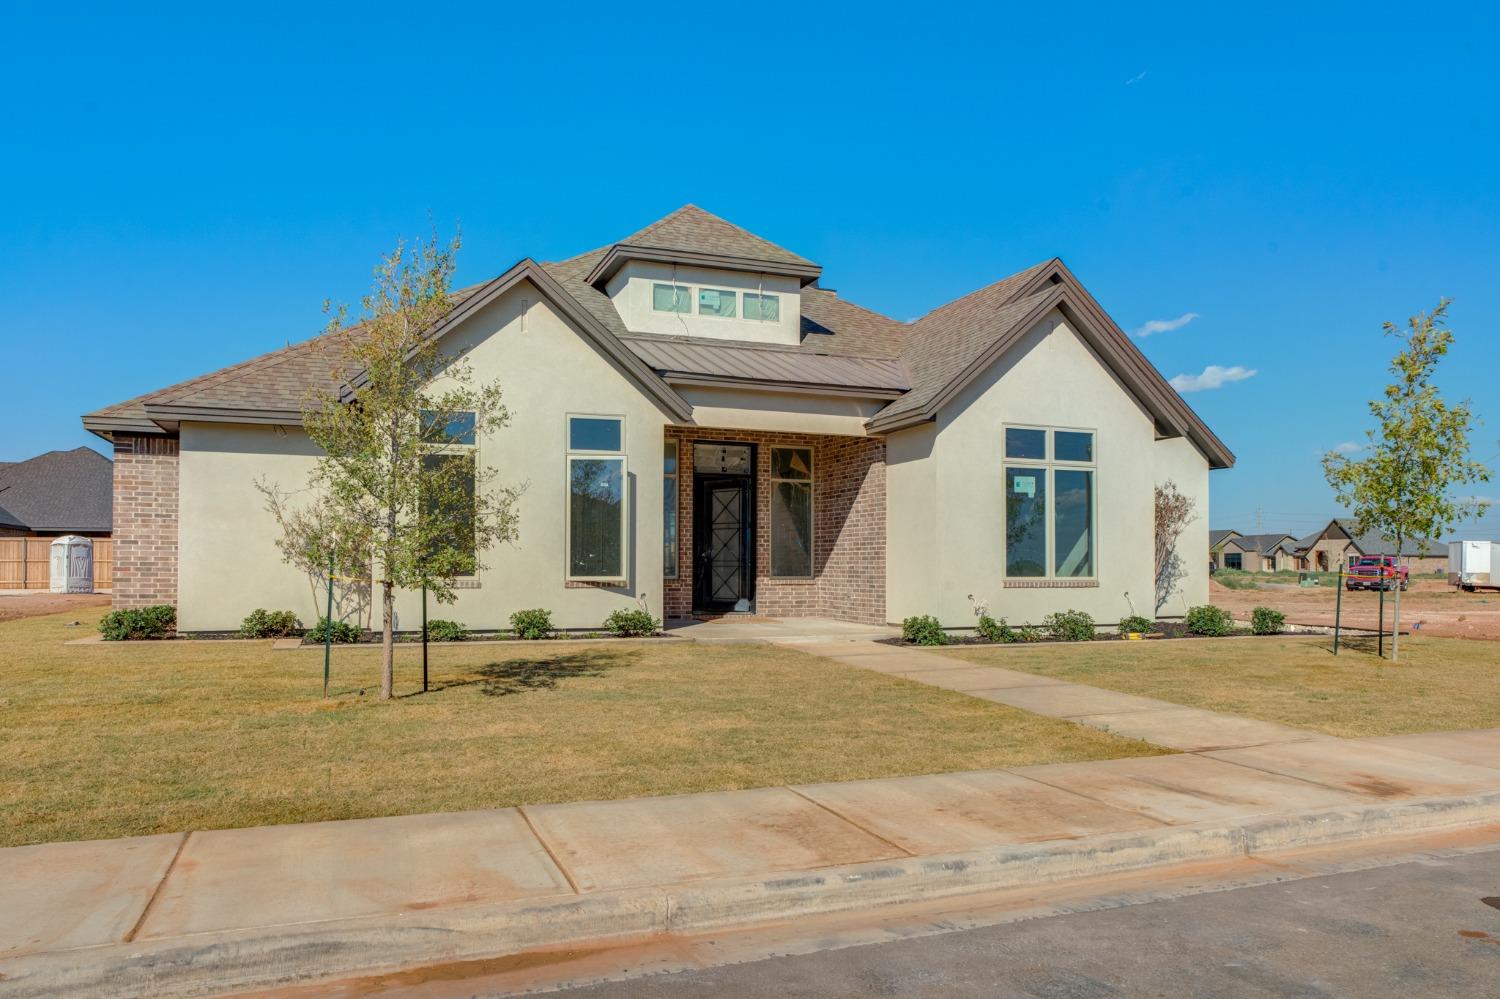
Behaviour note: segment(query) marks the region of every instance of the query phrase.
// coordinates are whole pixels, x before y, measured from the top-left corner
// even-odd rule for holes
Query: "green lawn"
[[[98,610],[0,623],[0,846],[224,827],[726,789],[1153,754],[1155,747],[953,693],[769,646],[506,644],[433,647],[433,692],[420,694],[420,647],[398,647],[398,701],[378,703],[378,648],[336,649],[333,698],[322,700],[320,651],[271,652],[270,642],[186,641],[68,646],[63,642],[94,633]]]
[[[1331,637],[1128,642],[1106,641],[1084,644],[994,648],[954,648],[949,654],[976,663],[1001,666],[1138,695],[1312,729],[1343,737],[1355,737],[1500,727],[1500,643],[1446,638],[1402,637],[1400,663],[1394,664],[1374,656],[1375,639],[1355,639],[1338,658],[1331,654]]]

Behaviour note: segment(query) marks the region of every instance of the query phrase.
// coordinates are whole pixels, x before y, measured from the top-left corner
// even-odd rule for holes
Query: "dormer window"
[[[778,295],[772,294],[759,294],[747,292],[744,295],[744,318],[748,320],[779,322],[780,314],[780,300]]]
[[[698,292],[698,311],[700,315],[713,316],[724,318],[735,318],[737,313],[737,293],[733,291],[707,288],[700,288]]]
[[[652,290],[652,306],[655,311],[686,314],[691,313],[691,289],[684,286],[656,283]]]

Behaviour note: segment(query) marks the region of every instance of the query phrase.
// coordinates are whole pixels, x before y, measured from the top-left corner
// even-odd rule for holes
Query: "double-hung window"
[[[567,579],[582,581],[619,581],[627,578],[626,566],[627,534],[627,473],[624,449],[624,419],[616,416],[568,416],[567,465]]]
[[[813,573],[813,454],[811,448],[795,447],[772,447],[771,455],[771,575],[779,577],[811,577]]]
[[[1005,520],[1005,576],[1017,578],[1091,579],[1096,577],[1096,459],[1095,436],[1092,431],[1010,426],[1004,428]]]
[[[421,414],[422,424],[423,509],[429,516],[440,507],[444,508],[444,520],[454,528],[451,537],[434,537],[429,546],[434,554],[442,552],[454,578],[470,578],[475,577],[477,556],[473,518],[477,453],[476,418],[473,412],[441,412],[426,410]]]
[[[663,467],[663,560],[664,578],[676,578],[678,574],[678,467],[679,445],[676,440],[666,440],[664,444]]]

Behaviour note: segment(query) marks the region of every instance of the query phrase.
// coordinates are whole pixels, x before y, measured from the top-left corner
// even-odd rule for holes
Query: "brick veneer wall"
[[[769,617],[821,616],[866,623],[884,623],[886,555],[885,504],[885,445],[882,439],[716,429],[667,427],[666,438],[677,440],[679,449],[678,508],[678,578],[665,580],[666,614],[671,617],[689,616],[693,609],[693,443],[718,441],[756,444],[756,613]],[[813,506],[814,514],[813,577],[805,579],[774,578],[770,572],[770,448],[774,446],[812,447],[814,466]]]
[[[113,563],[112,604],[116,609],[177,603],[179,442],[176,438],[116,434],[114,439],[113,498]]]

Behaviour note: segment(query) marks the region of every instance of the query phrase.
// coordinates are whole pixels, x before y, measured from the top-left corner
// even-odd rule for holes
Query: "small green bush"
[[[602,626],[619,637],[643,636],[654,635],[661,629],[661,622],[656,619],[645,609],[620,609],[609,613]]]
[[[326,617],[320,617],[316,625],[305,633],[305,640],[319,643],[327,641],[338,644],[356,643],[360,636],[360,629],[355,625],[347,621],[337,620],[333,621],[331,625]]]
[[[243,620],[238,634],[243,638],[279,638],[294,634],[300,625],[294,611],[269,611],[262,608],[257,608]]]
[[[1024,643],[1029,643],[1040,642],[1044,637],[1043,631],[1035,626],[1027,624],[1018,627],[1015,631],[1017,639]]]
[[[1015,630],[1011,628],[1003,618],[997,621],[986,614],[980,616],[976,629],[980,636],[988,641],[998,643],[1010,643],[1018,640]]]
[[[1285,614],[1268,607],[1257,607],[1252,610],[1251,629],[1255,635],[1273,635],[1283,633],[1285,624]]]
[[[1219,637],[1231,634],[1234,629],[1234,624],[1231,616],[1227,610],[1211,605],[1201,605],[1189,609],[1185,617],[1185,623],[1189,631],[1193,634],[1202,636]]]
[[[175,631],[176,620],[175,609],[172,605],[154,605],[149,607],[112,611],[106,614],[100,622],[99,630],[104,640],[111,641],[165,639]]]
[[[1086,612],[1074,610],[1067,610],[1047,615],[1043,620],[1043,626],[1053,639],[1061,641],[1089,641],[1095,638],[1095,624],[1093,618]]]
[[[436,642],[453,642],[466,640],[468,633],[463,623],[440,619],[430,619],[427,623],[426,633],[429,641]]]
[[[549,638],[553,630],[549,610],[540,608],[517,610],[510,617],[511,630],[519,639],[536,640]]]
[[[902,641],[925,646],[938,646],[948,644],[949,638],[937,618],[929,615],[905,617],[902,624]]]
[[[1154,622],[1141,615],[1131,615],[1121,619],[1118,628],[1121,635],[1132,633],[1148,633],[1154,628]]]

